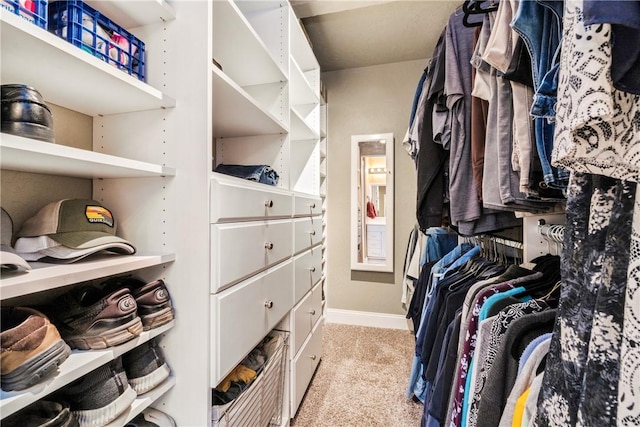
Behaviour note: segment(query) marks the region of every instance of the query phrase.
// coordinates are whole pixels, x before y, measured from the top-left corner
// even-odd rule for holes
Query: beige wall
[[[88,179],[62,176],[55,176],[3,170],[1,174],[0,185],[0,203],[12,218],[14,225],[14,233],[18,231],[24,221],[33,215],[46,203],[66,198],[92,198],[92,180]],[[93,119],[89,116],[52,104],[48,104],[52,112],[53,120],[53,127],[56,144],[91,150],[92,146]]]
[[[409,233],[415,224],[416,174],[414,165],[401,143],[407,128],[413,98],[420,74],[428,61],[420,60],[328,72],[321,75],[328,92],[328,157],[327,224],[327,294],[328,308],[390,314],[405,314],[405,310],[400,302],[402,290],[402,269]],[[383,133],[393,131],[395,139],[395,213],[394,274],[351,271],[349,251],[350,203],[350,137],[355,134]]]

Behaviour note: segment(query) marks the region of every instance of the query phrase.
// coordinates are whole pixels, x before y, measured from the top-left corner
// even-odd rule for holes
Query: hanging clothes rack
[[[550,243],[555,243],[555,254],[559,255],[562,249],[564,240],[565,226],[560,224],[546,224],[546,222],[543,218],[538,221],[538,226],[537,228],[538,234],[546,240],[548,245],[548,252],[552,254]]]

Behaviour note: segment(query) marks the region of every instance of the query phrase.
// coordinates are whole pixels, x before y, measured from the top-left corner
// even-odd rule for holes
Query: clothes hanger
[[[495,0],[491,1],[492,5],[486,8],[481,7],[485,0],[468,0],[463,3],[463,11],[467,14],[471,15],[472,14],[481,14],[490,12],[497,11],[499,5],[493,4],[498,2]]]
[[[562,283],[559,279],[549,291],[547,294],[543,295],[540,299],[545,300],[549,300],[554,294],[560,290]]]
[[[487,8],[482,8],[481,6],[484,0],[468,0],[463,3],[462,8],[464,13],[463,22],[464,27],[478,27],[483,25],[483,21],[471,22],[469,20],[470,15],[477,15],[495,11],[498,9],[498,5],[490,6]]]

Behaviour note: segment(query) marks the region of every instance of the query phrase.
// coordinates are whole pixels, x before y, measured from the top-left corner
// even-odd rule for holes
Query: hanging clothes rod
[[[507,239],[499,237],[492,237],[491,239],[497,243],[506,246],[522,250],[524,249],[524,246],[522,242]]]
[[[543,237],[548,240],[559,243],[563,243],[564,239],[565,226],[558,224],[546,224],[544,220],[540,220],[538,223],[538,233]]]

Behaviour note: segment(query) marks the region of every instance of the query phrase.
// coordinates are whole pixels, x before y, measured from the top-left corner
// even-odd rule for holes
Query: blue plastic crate
[[[55,1],[49,4],[48,21],[48,30],[78,47],[130,74],[146,82],[145,65],[145,46],[143,42],[107,17],[81,1],[70,0],[68,1]]]
[[[47,0],[0,0],[0,6],[5,9],[29,21],[42,28],[47,29]]]

